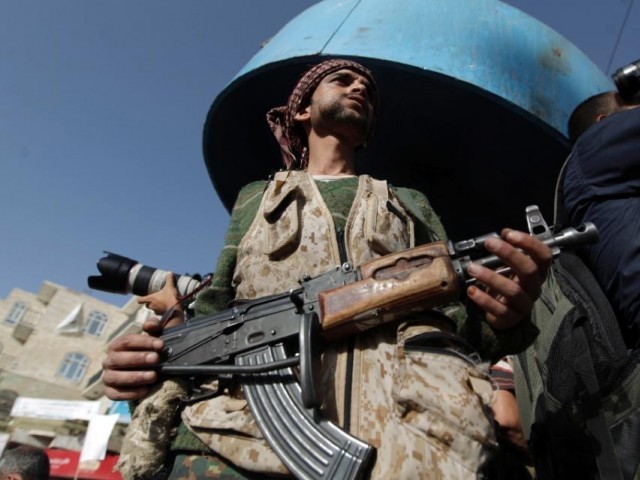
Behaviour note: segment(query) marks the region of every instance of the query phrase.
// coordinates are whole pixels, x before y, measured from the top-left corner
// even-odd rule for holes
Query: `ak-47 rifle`
[[[318,277],[300,279],[300,287],[284,293],[254,300],[214,314],[194,319],[182,325],[166,330],[162,336],[165,345],[159,370],[163,374],[192,376],[203,375],[238,376],[252,413],[266,440],[292,473],[301,479],[358,479],[366,471],[374,452],[373,447],[341,430],[338,426],[321,417],[317,408],[320,404],[314,381],[318,355],[318,339],[334,338],[365,330],[411,312],[421,311],[459,299],[464,286],[474,281],[466,275],[466,268],[471,261],[502,271],[507,270],[496,256],[487,255],[482,244],[496,233],[457,243],[436,242],[372,260],[356,268],[346,263]],[[536,206],[529,206],[526,212],[530,233],[551,247],[555,256],[562,248],[597,240],[597,230],[593,224],[586,224],[578,229],[570,228],[554,234],[547,225]],[[294,365],[300,368],[297,376],[293,370]]]

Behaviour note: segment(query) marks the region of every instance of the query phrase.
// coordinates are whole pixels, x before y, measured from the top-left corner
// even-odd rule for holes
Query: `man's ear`
[[[310,105],[294,115],[294,120],[298,121],[299,122],[304,122],[310,119]]]
[[[602,114],[598,114],[596,117],[596,122],[599,122],[610,115],[603,113]]]

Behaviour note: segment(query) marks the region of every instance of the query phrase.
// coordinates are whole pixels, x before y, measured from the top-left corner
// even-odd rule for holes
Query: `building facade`
[[[91,375],[99,372],[107,343],[127,324],[136,329],[150,314],[132,299],[122,307],[115,306],[88,295],[45,281],[37,294],[14,288],[6,299],[0,301],[0,390],[15,390],[22,396],[74,400],[88,399],[83,394]],[[97,399],[94,393],[92,400]]]
[[[133,297],[122,308],[46,280],[37,294],[18,289],[12,290],[6,299],[0,299],[0,430],[8,431],[16,442],[33,444],[44,447],[63,443],[62,447],[72,450],[82,443],[86,422],[15,418],[10,416],[12,406],[18,397],[29,397],[37,399],[81,401],[100,401],[100,413],[107,413],[114,405],[104,396],[101,378],[101,365],[108,343],[115,337],[128,332],[140,331],[141,325],[153,313],[139,305]],[[110,444],[110,450],[119,450],[118,444],[126,425],[119,425]]]

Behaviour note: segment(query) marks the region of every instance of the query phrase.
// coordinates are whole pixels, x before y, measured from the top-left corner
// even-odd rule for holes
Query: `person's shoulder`
[[[446,240],[447,236],[441,221],[425,194],[419,190],[413,188],[392,186],[391,188],[403,205],[418,222],[419,230],[417,234],[416,239],[419,244],[439,240]]]
[[[257,180],[249,183],[242,187],[239,192],[236,200],[234,208],[240,207],[246,204],[261,198],[268,183],[268,180]]]
[[[240,197],[240,195],[252,194],[256,192],[262,192],[269,181],[270,180],[258,180],[249,183],[245,185],[241,188],[238,196]]]
[[[626,108],[610,115],[602,121],[610,120],[611,123],[620,125],[631,124],[636,126],[640,125],[640,105],[634,105],[634,106]]]
[[[573,146],[573,151],[581,153],[585,152],[591,154],[598,151],[602,148],[608,149],[617,144],[631,143],[635,146],[640,140],[638,136],[640,129],[640,107],[637,107],[613,113],[593,125],[583,133]]]
[[[426,195],[419,190],[407,187],[401,187],[390,185],[391,189],[406,207],[414,206],[424,213],[430,212],[432,211],[432,207]]]
[[[418,200],[428,202],[426,195],[419,190],[413,188],[405,187],[401,187],[392,185],[389,187],[397,193],[408,195],[415,200],[418,201]]]

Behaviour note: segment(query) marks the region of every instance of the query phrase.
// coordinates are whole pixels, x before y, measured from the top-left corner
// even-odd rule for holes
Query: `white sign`
[[[90,460],[104,460],[107,451],[108,441],[119,416],[117,413],[110,415],[96,415],[91,417],[85,437],[79,461],[84,462]]]
[[[18,397],[15,402],[11,412],[11,416],[59,420],[72,420],[77,419],[86,420],[90,420],[93,415],[98,415],[100,406],[99,401],[75,401],[44,399],[24,397]]]

